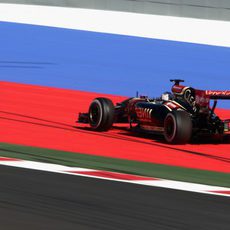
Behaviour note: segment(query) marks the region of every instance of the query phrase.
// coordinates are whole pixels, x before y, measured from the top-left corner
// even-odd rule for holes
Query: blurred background
[[[166,15],[170,16],[187,17],[207,19],[222,20],[230,20],[230,0],[4,0],[0,0],[0,2],[9,3],[33,4],[42,5],[60,6],[69,7],[73,7],[95,9],[111,10],[120,11],[140,13],[151,14]]]

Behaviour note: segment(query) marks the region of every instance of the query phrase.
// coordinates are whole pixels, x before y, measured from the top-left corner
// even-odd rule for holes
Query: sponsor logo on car
[[[229,90],[221,91],[210,90],[206,90],[206,95],[213,96],[230,96],[230,91]]]

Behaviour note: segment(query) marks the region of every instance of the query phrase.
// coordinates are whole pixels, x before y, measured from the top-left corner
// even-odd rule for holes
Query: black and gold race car
[[[133,97],[116,104],[116,107],[111,100],[107,98],[95,98],[92,102],[89,107],[88,113],[80,113],[79,115],[78,122],[90,124],[91,128],[96,131],[107,131],[112,127],[114,123],[127,123],[128,126],[132,131],[162,134],[167,142],[173,144],[180,144],[187,143],[193,136],[200,135],[218,135],[223,136],[230,133],[230,119],[226,120],[222,120],[214,113],[217,103],[217,99],[230,99],[230,91],[204,90],[199,90],[188,86],[184,86],[180,84],[184,80],[176,79],[169,80],[175,84],[172,87],[172,92],[163,93],[160,98],[149,98],[145,96],[141,96]],[[214,100],[213,106],[210,108],[210,99]]]

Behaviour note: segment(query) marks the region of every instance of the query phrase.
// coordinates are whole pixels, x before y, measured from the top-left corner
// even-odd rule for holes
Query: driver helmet
[[[168,101],[173,99],[173,94],[170,92],[165,92],[161,95],[161,99],[164,101]]]

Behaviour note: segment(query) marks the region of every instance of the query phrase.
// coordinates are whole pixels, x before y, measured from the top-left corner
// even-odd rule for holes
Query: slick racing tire
[[[169,113],[168,113],[164,121],[164,136],[166,141],[171,144],[183,144],[187,143],[190,139],[192,134],[192,123],[190,115],[187,112],[183,111],[173,111]]]
[[[114,119],[114,106],[111,100],[106,98],[97,98],[93,100],[89,108],[89,123],[92,129],[96,131],[106,131],[110,129],[112,127]]]

